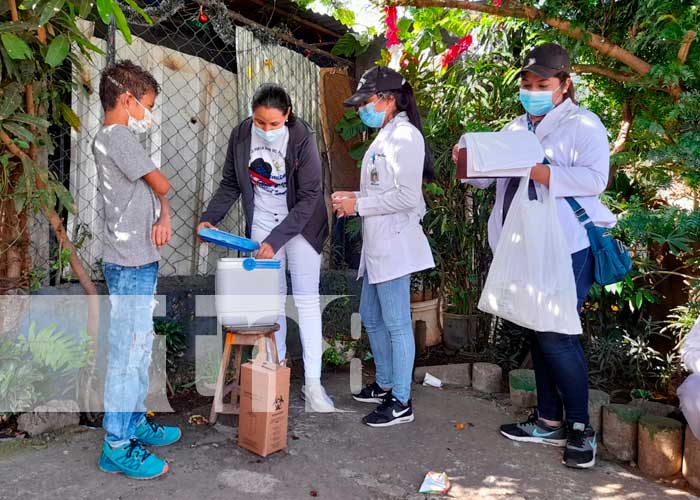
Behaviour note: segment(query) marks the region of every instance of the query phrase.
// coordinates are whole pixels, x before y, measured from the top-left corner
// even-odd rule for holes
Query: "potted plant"
[[[418,344],[425,347],[441,344],[442,340],[442,334],[443,324],[440,289],[440,272],[434,269],[430,269],[419,273],[414,273],[411,277],[411,314],[414,331],[416,333],[416,325],[419,320],[425,322],[425,339],[417,339]]]

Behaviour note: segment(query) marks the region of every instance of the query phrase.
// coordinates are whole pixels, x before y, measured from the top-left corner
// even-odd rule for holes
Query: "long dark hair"
[[[252,100],[252,108],[253,112],[260,106],[277,109],[285,114],[289,111],[287,122],[290,125],[294,124],[296,120],[293,110],[290,96],[282,86],[272,83],[264,83],[256,91]]]
[[[395,100],[397,113],[404,112],[406,113],[410,122],[423,134],[422,124],[415,97],[411,86],[406,80],[400,89],[387,92],[387,94],[392,95]],[[425,143],[425,154],[423,170],[423,178],[424,182],[430,182],[436,179],[435,173],[433,157],[426,140]]]

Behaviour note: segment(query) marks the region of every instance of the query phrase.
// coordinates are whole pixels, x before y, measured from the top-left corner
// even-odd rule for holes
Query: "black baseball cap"
[[[562,72],[571,73],[571,66],[568,52],[562,47],[555,43],[546,43],[536,47],[525,56],[520,74],[527,71],[532,72],[543,78],[551,78]]]
[[[406,82],[405,78],[399,73],[387,67],[381,66],[374,66],[365,72],[360,79],[355,93],[343,103],[345,106],[352,107],[359,106],[366,102],[369,97],[380,92],[401,89]]]

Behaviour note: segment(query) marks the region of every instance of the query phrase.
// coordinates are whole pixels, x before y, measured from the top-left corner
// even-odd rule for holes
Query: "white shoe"
[[[333,401],[327,394],[321,383],[317,385],[309,386],[303,386],[301,391],[302,397],[306,404],[306,412],[331,413],[336,411]]]

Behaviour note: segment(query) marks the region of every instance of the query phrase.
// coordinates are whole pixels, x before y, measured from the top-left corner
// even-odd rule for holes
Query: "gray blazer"
[[[287,176],[287,202],[289,214],[271,233],[265,240],[277,252],[291,239],[300,234],[320,253],[329,234],[327,209],[325,204],[322,184],[321,163],[314,132],[309,124],[297,118],[295,122],[288,126],[290,134],[285,161]],[[233,130],[230,138],[221,182],[200,221],[216,225],[221,221],[241,195],[246,221],[246,236],[250,239],[254,212],[254,191],[248,172],[250,157],[252,118],[248,117]]]

